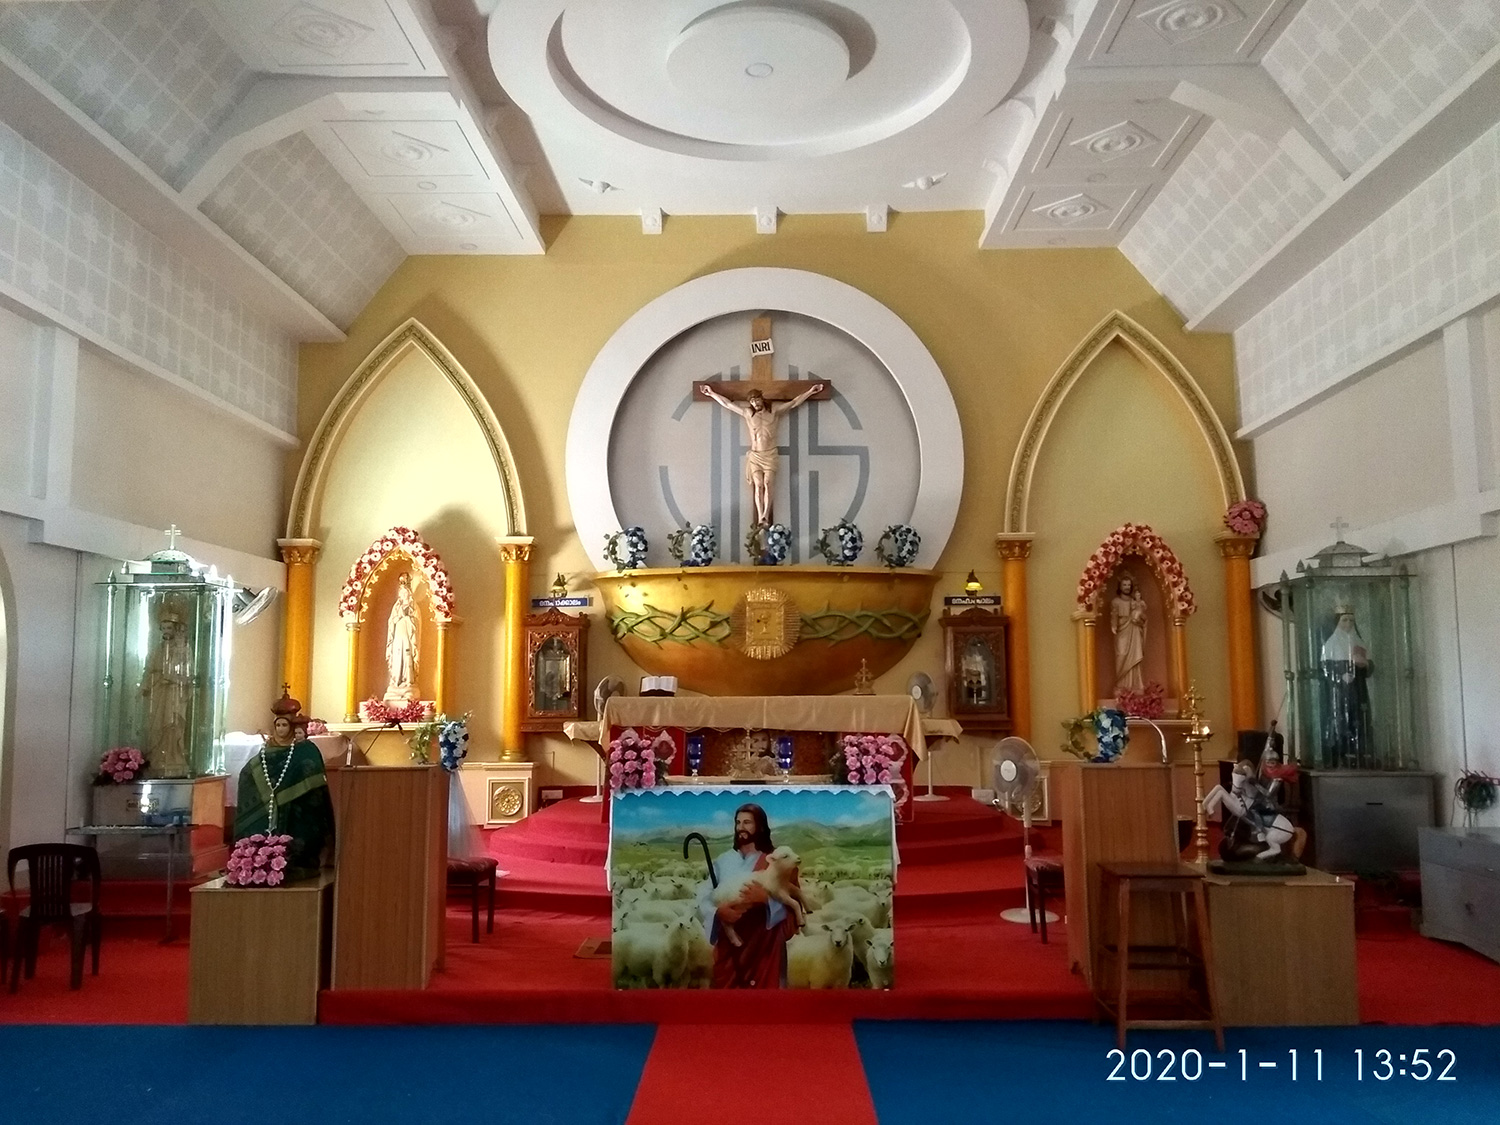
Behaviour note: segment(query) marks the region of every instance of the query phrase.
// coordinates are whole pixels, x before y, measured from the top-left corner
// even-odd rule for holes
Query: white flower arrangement
[[[646,561],[648,543],[644,530],[639,526],[634,525],[606,536],[605,555],[617,570],[632,570],[642,568]]]
[[[717,556],[717,533],[710,524],[688,525],[671,533],[668,538],[668,549],[672,558],[681,565],[691,567],[709,566]]]
[[[845,518],[841,518],[835,527],[823,529],[814,548],[832,565],[848,566],[854,563],[862,552],[864,543],[863,536],[857,526]]]
[[[914,528],[905,524],[887,526],[876,545],[876,554],[878,559],[889,568],[909,567],[915,560],[920,550],[921,536]]]

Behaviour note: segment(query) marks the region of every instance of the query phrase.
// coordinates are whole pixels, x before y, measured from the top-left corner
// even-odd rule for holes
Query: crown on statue
[[[1354,606],[1347,602],[1339,602],[1333,608],[1333,612],[1336,617],[1341,617],[1347,615],[1353,615],[1355,612]]]
[[[271,707],[273,715],[277,717],[284,717],[293,722],[300,717],[301,709],[301,702],[289,695],[289,684],[283,684],[283,695]]]

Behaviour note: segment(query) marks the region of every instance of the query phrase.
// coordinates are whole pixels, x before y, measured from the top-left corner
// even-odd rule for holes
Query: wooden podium
[[[1179,858],[1170,767],[1159,763],[1070,763],[1053,761],[1050,771],[1063,822],[1064,866],[1069,961],[1072,968],[1081,972],[1092,988],[1095,982],[1095,954],[1101,943],[1100,862],[1174,862]],[[1144,916],[1132,928],[1136,933],[1154,928]]]
[[[446,891],[448,776],[438,765],[349,767],[341,770],[335,810],[337,847],[332,978],[332,989],[425,989],[433,969],[442,966],[444,947],[443,917]]]

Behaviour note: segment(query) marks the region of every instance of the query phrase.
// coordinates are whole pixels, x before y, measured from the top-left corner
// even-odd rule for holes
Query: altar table
[[[913,699],[904,695],[841,696],[677,696],[611,697],[606,703],[597,728],[598,743],[607,743],[611,729],[631,727],[732,730],[815,731],[819,732],[901,734],[918,760],[927,755],[924,721]],[[587,739],[589,723],[568,724],[570,737]]]

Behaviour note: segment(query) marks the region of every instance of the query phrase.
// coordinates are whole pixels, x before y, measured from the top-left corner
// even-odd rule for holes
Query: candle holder
[[[789,735],[779,735],[776,740],[777,763],[783,783],[789,781],[794,758],[794,745],[793,738]]]
[[[685,740],[686,752],[686,759],[692,779],[696,782],[699,776],[704,754],[705,742],[704,734],[698,732],[688,733]]]
[[[1202,753],[1203,747],[1211,738],[1213,733],[1206,717],[1202,712],[1202,697],[1192,683],[1183,697],[1182,715],[1191,724],[1183,739],[1192,747],[1195,794],[1194,861],[1197,865],[1206,867],[1209,859],[1208,833],[1206,815],[1203,805],[1204,793],[1204,771]]]

